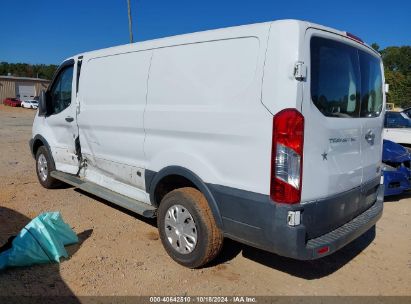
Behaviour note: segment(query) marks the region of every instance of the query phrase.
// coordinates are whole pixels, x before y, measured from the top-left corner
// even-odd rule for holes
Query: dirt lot
[[[102,200],[69,187],[53,190],[43,189],[37,181],[34,168],[34,162],[28,147],[34,111],[0,106],[0,247],[9,236],[18,232],[28,220],[45,211],[60,211],[65,219],[80,236],[81,244],[69,247],[70,258],[59,264],[34,266],[29,268],[9,269],[0,273],[0,295],[183,295],[406,295],[411,295],[411,198],[406,196],[385,203],[384,215],[377,225],[375,235],[372,230],[334,255],[312,262],[300,262],[284,258],[245,246],[232,241],[226,241],[222,254],[215,263],[201,270],[191,270],[183,268],[171,260],[163,250],[154,222],[117,208]]]

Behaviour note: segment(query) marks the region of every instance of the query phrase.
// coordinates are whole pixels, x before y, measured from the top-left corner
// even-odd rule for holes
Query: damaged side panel
[[[91,155],[83,154],[83,158],[79,174],[80,177],[116,192],[120,193],[134,199],[142,202],[149,203],[149,197],[145,190],[144,169],[101,159],[91,157]]]
[[[152,50],[93,57],[83,57],[80,87],[78,94],[79,106],[78,114],[79,136],[77,152],[81,155],[79,175],[80,177],[113,191],[145,203],[150,203],[148,195],[145,191],[144,172],[145,164],[144,145],[145,135],[143,121],[146,102],[148,76],[151,60]],[[122,71],[116,73],[106,71]]]

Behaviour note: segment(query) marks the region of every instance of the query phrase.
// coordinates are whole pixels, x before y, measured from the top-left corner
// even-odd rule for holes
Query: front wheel
[[[54,170],[55,170],[51,157],[48,150],[44,146],[40,146],[36,154],[36,170],[38,179],[41,185],[47,189],[54,188],[59,185],[59,181],[51,177],[50,173]]]
[[[216,257],[222,248],[223,240],[223,235],[216,225],[215,221],[206,199],[202,193],[196,189],[187,187],[174,190],[168,193],[161,201],[158,211],[157,220],[159,232],[162,243],[170,257],[180,264],[190,268],[197,268],[202,266],[209,262]]]

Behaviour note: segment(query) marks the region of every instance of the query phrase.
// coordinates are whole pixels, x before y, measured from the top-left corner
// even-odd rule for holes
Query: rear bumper
[[[268,196],[247,192],[242,190],[224,189],[219,186],[209,185],[212,192],[218,204],[222,216],[223,228],[225,236],[255,247],[284,256],[300,260],[310,260],[319,258],[333,253],[357,238],[373,227],[382,215],[383,208],[384,190],[383,185],[379,185],[376,180],[366,188],[355,189],[337,197],[303,204],[289,205],[273,203]],[[288,211],[300,211],[302,219],[301,224],[293,227],[287,224]],[[318,253],[320,248],[329,247],[324,252]],[[346,209],[352,213],[344,212]],[[356,213],[351,212],[355,209]]]
[[[380,187],[380,193],[375,203],[368,209],[349,222],[326,234],[316,238],[309,240],[296,257],[299,259],[315,259],[332,253],[340,249],[363,234],[375,225],[377,221],[381,218],[383,210],[383,187]],[[329,251],[325,253],[319,253],[318,250],[327,246],[329,247]]]

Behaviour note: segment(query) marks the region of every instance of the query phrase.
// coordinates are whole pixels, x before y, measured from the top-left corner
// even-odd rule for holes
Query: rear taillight
[[[304,132],[304,118],[301,113],[294,109],[285,109],[274,116],[273,123],[272,148],[271,169],[271,177],[270,196],[273,201],[280,203],[294,204],[300,202],[301,195],[302,175],[303,150]]]

